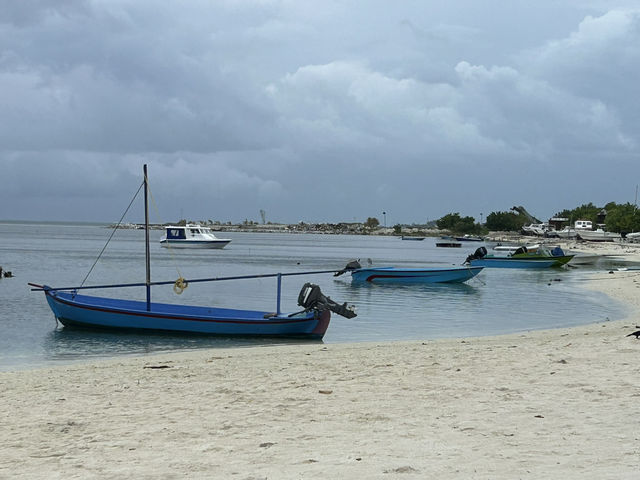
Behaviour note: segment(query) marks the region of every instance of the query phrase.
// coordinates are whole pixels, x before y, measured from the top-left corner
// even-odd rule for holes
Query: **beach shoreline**
[[[469,478],[637,478],[637,460],[640,454],[640,423],[635,412],[640,398],[640,377],[637,370],[640,341],[628,336],[640,326],[640,271],[617,271],[593,276],[585,285],[626,303],[630,308],[628,318],[581,326],[487,337],[380,343],[330,344],[230,348],[112,359],[86,363],[0,373],[3,390],[2,418],[4,439],[0,448],[0,478],[295,478]],[[591,251],[610,251],[614,246],[599,246]]]

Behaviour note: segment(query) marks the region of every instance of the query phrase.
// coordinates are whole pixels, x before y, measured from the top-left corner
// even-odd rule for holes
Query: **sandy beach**
[[[548,478],[638,479],[640,454],[640,340],[627,336],[640,326],[640,271],[602,272],[584,284],[629,304],[630,317],[573,328],[519,333],[505,336],[375,344],[321,344],[212,350],[106,361],[53,368],[0,373],[2,388],[0,462],[0,478],[56,479],[128,478],[313,479],[463,478],[486,479]],[[638,257],[638,249],[599,244],[582,250]]]

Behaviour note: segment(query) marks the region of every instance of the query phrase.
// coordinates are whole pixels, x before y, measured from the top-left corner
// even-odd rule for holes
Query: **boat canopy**
[[[186,231],[185,227],[175,227],[171,226],[173,227],[167,227],[166,232],[166,238],[169,239],[186,239]]]

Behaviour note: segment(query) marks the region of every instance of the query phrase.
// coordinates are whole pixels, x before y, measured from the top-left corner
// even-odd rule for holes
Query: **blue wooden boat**
[[[31,283],[32,290],[44,292],[48,303],[56,318],[66,327],[76,327],[138,331],[157,331],[208,334],[230,336],[293,337],[309,339],[321,339],[328,328],[332,311],[351,319],[356,315],[354,309],[345,303],[341,305],[324,296],[317,285],[306,283],[302,288],[298,297],[298,304],[301,308],[299,312],[281,313],[281,280],[283,276],[322,273],[335,273],[336,270],[268,274],[186,280],[180,277],[177,281],[151,282],[150,272],[147,168],[145,164],[144,171],[145,210],[146,281],[142,283],[69,287],[53,287]],[[267,277],[277,278],[277,297],[275,311],[259,311],[170,304],[151,302],[151,286],[172,285],[178,294],[191,283]],[[78,294],[78,290],[116,288],[117,287],[146,287],[146,301],[126,300]]]
[[[445,268],[400,268],[391,266],[385,267],[376,267],[362,268],[358,261],[352,261],[342,270],[334,274],[337,276],[347,272],[351,273],[352,282],[357,283],[367,282],[378,283],[460,283],[470,279],[479,273],[483,267],[472,267],[468,266]]]
[[[56,318],[66,327],[77,327],[144,331],[145,330],[237,336],[300,337],[312,339],[322,339],[329,325],[330,319],[330,310],[313,308],[290,314],[274,312],[230,309],[157,303],[152,302],[149,306],[145,301],[135,301],[83,295],[42,286],[48,303]]]

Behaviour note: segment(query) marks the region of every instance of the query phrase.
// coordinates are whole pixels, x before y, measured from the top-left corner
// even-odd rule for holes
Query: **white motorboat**
[[[594,230],[578,230],[577,237],[583,240],[589,241],[610,242],[618,241],[621,239],[621,235],[619,233],[606,231],[600,228]]]
[[[216,237],[210,228],[202,226],[198,224],[189,224],[182,226],[166,226],[166,235],[161,238],[160,243],[162,247],[183,248],[197,248],[220,249],[224,248],[227,244],[231,242],[231,239],[224,239]]]
[[[635,232],[633,233],[628,233],[626,236],[627,241],[635,243],[640,242],[640,232]]]
[[[550,229],[548,223],[543,223],[537,224],[533,223],[529,225],[524,225],[522,228],[523,233],[527,235],[544,236],[546,232]]]
[[[576,238],[577,234],[577,232],[575,228],[567,226],[566,226],[562,229],[553,231],[553,236],[560,238],[567,239],[572,239]]]

